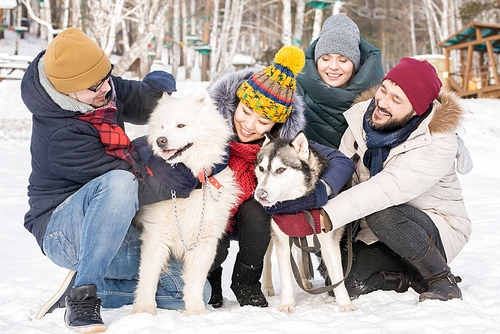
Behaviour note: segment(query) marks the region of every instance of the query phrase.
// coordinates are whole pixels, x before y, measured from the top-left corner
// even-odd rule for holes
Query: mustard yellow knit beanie
[[[44,58],[44,66],[46,75],[55,88],[60,92],[67,93],[80,91],[88,88],[94,85],[104,78],[111,69],[111,63],[102,49],[84,33],[80,29],[74,28],[68,28],[59,34],[48,46]]]
[[[295,77],[305,64],[305,57],[303,51],[299,48],[295,46],[285,46],[279,50],[275,56],[274,64],[256,73],[243,83],[237,91],[237,95],[244,104],[252,110],[277,123],[284,123],[287,119],[292,109],[292,104],[295,96],[296,82]]]

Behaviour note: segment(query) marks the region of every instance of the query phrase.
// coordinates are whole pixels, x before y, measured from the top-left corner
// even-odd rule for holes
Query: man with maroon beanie
[[[466,212],[457,173],[467,174],[472,166],[468,152],[456,132],[465,112],[456,95],[448,91],[441,91],[441,82],[433,66],[427,62],[404,57],[383,79],[374,97],[367,94],[364,102],[357,103],[344,113],[349,126],[342,139],[339,150],[353,159],[358,167],[353,176],[352,187],[331,199],[323,208],[328,214],[334,228],[357,221],[360,227],[355,239],[353,268],[345,282],[351,297],[381,289],[402,292],[411,287],[420,294],[420,301],[431,299],[446,300],[463,297],[457,283],[461,280],[452,274],[448,265],[458,254],[467,242],[471,233],[471,222]]]

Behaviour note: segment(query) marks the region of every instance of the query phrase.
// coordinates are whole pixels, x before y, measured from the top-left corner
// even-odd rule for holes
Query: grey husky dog
[[[310,147],[305,133],[300,131],[293,140],[275,139],[266,134],[266,138],[256,158],[255,171],[258,181],[254,196],[263,206],[271,206],[281,201],[297,199],[313,191],[321,173],[327,168],[328,162],[321,154]],[[280,275],[281,289],[281,298],[279,310],[289,314],[294,312],[295,307],[292,270],[290,256],[289,238],[279,227],[274,220],[271,221],[272,239],[264,260],[263,287],[264,294],[268,296],[274,295],[272,280],[270,258],[274,242],[275,246]],[[318,233],[318,238],[321,244],[321,250],[329,275],[334,283],[343,280],[343,272],[339,242],[345,228]],[[351,311],[355,310],[343,282],[333,290],[334,291],[340,311]],[[311,288],[312,284],[305,278],[303,268],[299,265],[303,285],[307,288]]]

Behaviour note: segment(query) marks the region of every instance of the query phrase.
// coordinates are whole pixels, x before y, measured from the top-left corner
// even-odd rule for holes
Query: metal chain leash
[[[219,201],[221,195],[223,191],[223,187],[221,188],[222,190],[218,192],[218,197],[217,199],[213,196],[212,191],[207,182],[202,183],[203,194],[203,198],[202,211],[200,221],[196,238],[192,247],[188,247],[183,237],[177,210],[176,193],[174,190],[171,190],[172,199],[174,208],[174,213],[176,228],[182,244],[186,252],[193,252],[197,248],[199,241],[201,237],[201,233],[203,226],[205,209],[206,207],[206,199],[207,187],[213,201],[215,202]],[[208,180],[207,174],[205,168],[204,170],[205,180]]]

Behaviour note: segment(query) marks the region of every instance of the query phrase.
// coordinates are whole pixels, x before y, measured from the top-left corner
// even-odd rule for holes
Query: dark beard
[[[393,132],[399,129],[405,127],[409,123],[413,116],[413,113],[409,113],[406,117],[400,120],[396,120],[391,117],[387,122],[381,125],[373,122],[373,113],[375,112],[376,104],[375,100],[371,105],[369,112],[369,124],[374,130],[386,132]],[[386,109],[380,108],[379,109],[385,112]]]

